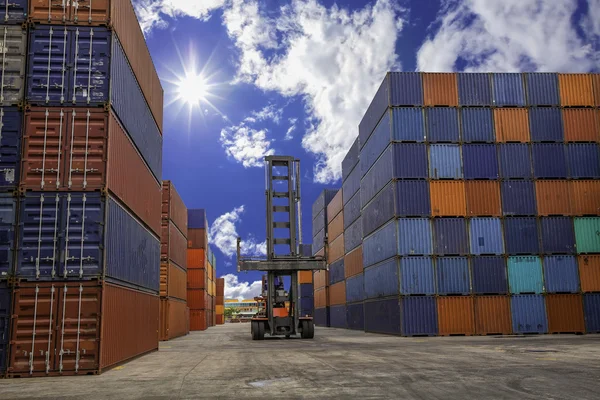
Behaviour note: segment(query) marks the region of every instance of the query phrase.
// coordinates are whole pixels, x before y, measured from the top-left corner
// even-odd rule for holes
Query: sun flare
[[[179,100],[184,102],[189,106],[195,107],[206,101],[208,95],[210,95],[208,82],[207,81],[202,74],[190,73],[181,78],[177,85],[177,91]]]

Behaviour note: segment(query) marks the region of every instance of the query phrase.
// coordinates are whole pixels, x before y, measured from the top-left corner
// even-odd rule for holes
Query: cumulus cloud
[[[439,29],[424,42],[417,55],[418,69],[424,71],[454,71],[460,68],[469,71],[493,71],[516,72],[526,70],[575,72],[588,71],[595,67],[600,60],[597,52],[579,36],[572,19],[577,7],[576,0],[506,0],[500,1],[478,0],[446,0],[443,4],[438,21]],[[588,0],[591,7],[595,2],[595,11],[591,9],[589,17],[596,15],[595,19],[586,19],[589,31],[600,30],[599,15],[599,0]]]
[[[153,29],[163,29],[169,26],[168,20],[180,17],[191,17],[202,20],[206,20],[210,18],[210,13],[215,10],[220,8],[225,5],[226,0],[134,0],[135,9],[141,26],[144,33],[148,33]]]
[[[284,110],[275,106],[274,104],[269,104],[259,111],[252,112],[252,116],[244,119],[249,122],[266,121],[271,121],[279,125]]]
[[[247,282],[240,282],[238,276],[232,274],[228,274],[221,277],[225,279],[224,297],[227,299],[238,299],[236,300],[253,299],[261,294],[262,281],[256,281],[251,283]]]
[[[296,129],[296,124],[298,120],[297,118],[290,118],[289,121],[290,125],[291,124],[286,133],[284,140],[289,140],[293,139],[293,134]]]
[[[256,167],[262,167],[264,164],[264,157],[275,154],[275,150],[271,148],[271,141],[267,137],[268,129],[256,129],[247,125],[247,122],[243,122],[237,125],[221,129],[220,142],[227,155],[243,165],[245,168]]]
[[[237,239],[238,235],[236,226],[242,221],[242,215],[245,210],[244,205],[236,208],[231,211],[220,216],[213,222],[210,228],[210,235],[211,243],[218,247],[221,252],[227,257],[232,258],[237,253]],[[252,236],[241,242],[241,250],[244,255],[257,256],[266,254],[266,242],[258,242]]]
[[[600,0],[587,0],[588,8],[588,14],[583,20],[582,26],[588,36],[596,40],[600,40]]]

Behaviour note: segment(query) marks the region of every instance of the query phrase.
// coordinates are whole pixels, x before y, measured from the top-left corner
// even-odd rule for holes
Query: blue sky
[[[235,236],[241,235],[248,253],[259,253],[264,249],[265,225],[264,173],[260,162],[266,154],[294,155],[302,160],[304,242],[311,242],[310,206],[323,189],[340,187],[341,161],[358,133],[357,127],[386,71],[555,71],[574,72],[597,71],[600,64],[600,0],[293,0],[134,0],[147,41],[165,90],[164,155],[164,179],[172,179],[188,208],[207,208],[219,276],[228,276],[228,296],[252,297],[258,288],[259,274],[235,274]]]

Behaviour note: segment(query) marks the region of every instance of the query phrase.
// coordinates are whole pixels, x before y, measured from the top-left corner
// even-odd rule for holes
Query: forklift
[[[314,323],[312,315],[301,315],[298,275],[301,271],[327,270],[326,257],[311,256],[310,245],[302,245],[302,216],[300,192],[300,161],[290,156],[265,156],[267,240],[267,251],[266,258],[246,257],[241,254],[241,238],[237,238],[237,263],[238,271],[266,271],[263,281],[261,296],[254,299],[261,305],[258,313],[251,319],[251,332],[252,340],[263,340],[266,333],[272,337],[281,336],[288,338],[300,334],[302,339],[314,339]],[[285,290],[286,279],[290,282],[289,292]]]

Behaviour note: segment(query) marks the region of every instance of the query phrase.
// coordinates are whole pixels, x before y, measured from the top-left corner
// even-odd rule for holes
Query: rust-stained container
[[[500,185],[498,181],[466,181],[465,184],[467,211],[467,216],[488,216],[497,217],[501,216]]]
[[[581,294],[548,294],[546,297],[546,305],[548,320],[548,333],[585,333],[585,325],[583,307],[583,300]]]
[[[298,283],[301,284],[312,284],[313,282],[313,272],[311,271],[302,271],[298,272]],[[218,290],[219,292],[219,285],[217,284],[217,295],[219,295]],[[220,279],[216,281],[218,282],[220,280],[222,279]],[[223,295],[221,291],[221,296]]]
[[[341,234],[338,238],[329,243],[328,259],[328,263],[330,264],[338,260],[343,257],[345,253],[344,238],[344,234]]]
[[[331,201],[327,206],[327,221],[329,225],[332,221],[343,209],[343,191],[340,189],[336,194]]]
[[[203,310],[198,310],[190,309],[190,331],[203,331],[207,329],[206,318],[206,312]]]
[[[336,215],[328,225],[328,231],[327,229],[329,241],[332,241],[339,237],[344,231],[344,212],[339,212],[337,216]]]
[[[209,308],[208,303],[208,295],[206,291],[202,289],[187,289],[187,303],[191,310],[203,310]]]
[[[471,335],[475,334],[474,312],[474,299],[470,296],[450,296],[446,297],[437,297],[438,317],[439,335],[443,336],[458,335]]]
[[[314,271],[314,286],[315,290],[318,289],[328,286],[329,278],[329,272],[324,270]]]
[[[424,104],[427,106],[458,106],[458,92],[457,73],[423,73],[422,77],[424,96]]]
[[[195,229],[188,228],[187,238],[188,240],[188,249],[206,249],[208,242],[208,235],[206,230],[202,229],[194,228]]]
[[[530,136],[529,117],[528,110],[523,108],[498,108],[494,110],[494,116],[497,141],[501,143],[510,142],[518,142],[525,143],[530,142]]]
[[[218,305],[224,305],[224,296],[222,295],[218,295],[216,296],[215,297],[215,304]]]
[[[580,255],[578,258],[579,271],[581,286],[581,291],[585,293],[596,292],[600,292],[600,255]]]
[[[222,325],[226,322],[225,321],[224,315],[217,314],[216,317],[216,324],[218,325]]]
[[[342,281],[337,283],[330,286],[329,289],[329,304],[326,304],[331,306],[338,305],[346,305],[346,281]]]
[[[180,230],[183,236],[187,238],[187,222],[188,218],[187,213],[187,209],[183,201],[171,181],[163,181],[162,188],[162,214],[163,222],[169,220],[173,221],[174,225]]]
[[[596,180],[575,180],[570,182],[571,188],[572,214],[576,216],[596,216],[600,215],[600,181]]]
[[[183,269],[187,269],[187,252],[188,252],[186,239],[182,232],[176,227],[172,221],[164,221],[161,230],[161,262],[165,263],[169,261],[173,262]]]
[[[188,271],[191,269],[205,269],[207,265],[206,253],[204,249],[192,249],[188,248],[187,253],[187,267]]]
[[[594,109],[582,108],[565,108],[563,111],[563,117],[565,141],[570,142],[598,142],[600,139],[600,128],[598,111]]]
[[[464,181],[430,181],[430,187],[431,207],[433,216],[460,216],[464,217],[466,214],[466,206],[465,183]]]
[[[596,107],[600,107],[600,74],[597,73],[592,75],[593,86],[594,90],[595,103]]]
[[[160,305],[159,316],[160,320],[159,327],[159,340],[164,341],[170,340],[187,334],[187,309],[186,302],[184,301],[173,299],[160,299]]]
[[[565,107],[578,106],[594,106],[594,99],[592,83],[592,74],[559,74],[559,81],[561,105]]]
[[[345,255],[344,264],[345,274],[345,278],[347,278],[363,273],[364,270],[363,265],[363,260],[362,245],[356,248],[356,249]]]
[[[324,288],[317,289],[314,293],[314,304],[315,308],[319,308],[326,307],[328,304],[328,294],[329,288],[322,287]]]
[[[538,214],[542,216],[557,215],[563,215],[568,216],[572,214],[571,209],[571,201],[570,197],[571,187],[569,182],[565,180],[540,180],[536,182],[536,188],[537,206]]]
[[[475,332],[479,335],[487,335],[496,334],[507,335],[512,333],[512,326],[510,304],[510,298],[507,296],[476,296],[474,301],[475,307]]]
[[[186,271],[183,270],[174,264],[172,263],[162,263],[160,271],[160,297],[171,297],[183,300],[186,300],[187,279],[188,279]]]

